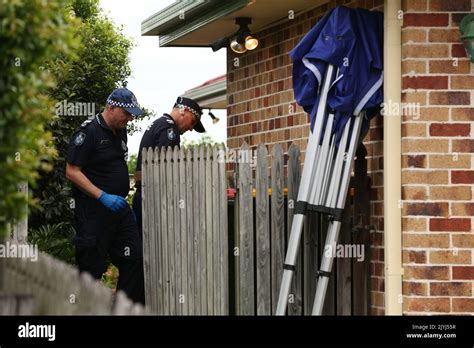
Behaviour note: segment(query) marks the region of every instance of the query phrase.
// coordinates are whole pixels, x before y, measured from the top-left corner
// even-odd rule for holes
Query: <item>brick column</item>
[[[472,138],[474,114],[473,101],[474,78],[472,74],[473,66],[468,60],[460,41],[458,28],[460,20],[474,8],[474,0],[408,0],[403,2],[404,17],[402,39],[403,102],[420,104],[419,113],[410,115],[407,109],[404,113],[402,133],[403,171],[402,175],[403,243],[403,259],[405,272],[403,285],[404,299],[404,313],[417,314],[430,313],[459,313],[474,312],[473,284],[474,272],[472,249],[474,245],[474,236],[472,232],[474,207],[472,200],[474,177],[472,155],[474,144]]]

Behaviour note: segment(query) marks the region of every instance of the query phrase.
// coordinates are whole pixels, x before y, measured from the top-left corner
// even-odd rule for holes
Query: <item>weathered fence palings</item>
[[[178,148],[144,149],[143,154],[142,172],[144,176],[142,184],[143,224],[144,242],[149,244],[144,247],[146,298],[152,309],[159,314],[172,315],[228,315],[228,255],[226,179],[224,149],[223,145],[211,146],[202,145],[191,149]]]
[[[31,256],[0,258],[0,314],[18,315],[65,315],[72,314],[76,315],[95,314],[149,314],[141,305],[132,303],[120,290],[117,294],[117,299],[113,301],[112,291],[86,273],[79,274],[78,269],[43,252],[38,252],[37,246],[28,244],[28,230],[27,217],[26,217],[12,225],[12,238],[4,241],[18,246],[29,248]],[[28,186],[25,182],[19,185],[19,191],[28,194]],[[26,204],[23,209],[27,210]]]
[[[3,279],[3,285],[0,291],[2,299],[0,303],[0,314],[54,315],[76,315],[145,314],[149,313],[141,305],[132,303],[123,293],[120,297],[121,290],[117,293],[117,297],[114,302],[111,290],[93,278],[87,273],[80,274],[76,268],[52,257],[46,253],[39,252],[36,260],[25,258],[0,258],[4,270]],[[16,301],[16,309],[12,308],[12,301]],[[17,313],[9,313],[14,309]]]
[[[237,156],[240,161],[236,163],[237,173],[235,205],[235,247],[238,247],[235,276],[235,297],[236,313],[242,315],[270,315],[274,312],[279,293],[284,260],[292,222],[294,204],[297,198],[301,166],[299,148],[293,144],[289,148],[287,166],[288,178],[285,183],[283,175],[283,152],[279,144],[273,146],[271,163],[267,162],[268,152],[264,145],[258,145],[256,153],[255,181],[252,179],[253,171],[250,162],[242,159],[249,159],[249,147],[245,142],[239,150],[247,155]],[[309,211],[306,218],[288,303],[288,315],[311,315],[316,287],[316,275],[324,248],[328,223],[326,215]],[[330,279],[323,314],[331,315],[367,314],[369,289],[368,284],[368,272],[369,258],[362,262],[346,256],[334,260],[335,269]],[[368,215],[367,182],[367,173],[362,169],[356,172],[352,182],[356,189],[356,197],[350,197],[347,202],[338,245],[347,245],[354,247],[354,243],[360,243],[367,252],[369,248],[367,231],[354,232],[351,228],[354,224],[353,218],[361,209]],[[365,163],[364,154],[361,152],[357,163]],[[271,167],[271,178],[267,177],[269,163]],[[286,201],[284,197],[284,186],[288,188]],[[252,195],[255,186],[255,203]],[[354,213],[352,206],[357,207]],[[365,196],[360,194],[363,189]]]
[[[145,149],[143,155],[143,181],[144,241],[150,245],[144,246],[147,300],[153,309],[161,314],[229,314],[229,293],[234,296],[235,312],[239,315],[270,315],[274,313],[279,292],[285,254],[293,216],[293,208],[297,198],[301,167],[299,148],[294,144],[289,148],[287,166],[288,178],[284,177],[284,155],[280,145],[273,146],[270,164],[266,147],[260,144],[257,149],[256,169],[252,167],[249,145],[245,144],[238,150],[246,153],[236,165],[235,228],[232,263],[228,254],[226,178],[224,147],[199,146],[192,149]],[[316,273],[324,246],[328,222],[325,215],[310,212],[306,219],[290,294],[288,315],[311,314],[316,286]],[[362,265],[353,259],[335,259],[335,273],[330,280],[324,313],[344,315],[367,312],[362,310],[369,302],[358,303],[359,298],[368,298],[367,272],[368,260]],[[339,244],[361,242],[366,244],[366,235],[352,233],[354,196],[347,203]],[[235,288],[229,290],[229,264],[235,264],[234,280]],[[357,172],[355,183],[367,179],[364,170]],[[268,175],[269,163],[272,169],[270,179]],[[357,183],[356,191],[363,189]],[[363,206],[369,203],[364,198]]]

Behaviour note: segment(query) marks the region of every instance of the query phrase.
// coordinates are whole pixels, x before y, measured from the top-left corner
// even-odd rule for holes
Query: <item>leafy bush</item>
[[[30,229],[28,233],[28,241],[29,243],[38,245],[38,249],[66,262],[71,264],[75,264],[75,253],[73,245],[74,229],[72,225],[68,223],[57,223],[59,224],[47,225],[42,226],[37,229]]]
[[[47,162],[55,153],[50,132],[46,132],[46,125],[52,121],[53,100],[45,93],[56,86],[55,78],[44,66],[45,62],[53,60],[60,55],[73,56],[78,41],[74,37],[77,22],[66,10],[66,0],[47,1],[31,0],[28,1],[2,1],[0,8],[0,40],[1,44],[0,59],[0,140],[0,239],[8,233],[10,222],[23,217],[27,213],[25,208],[28,199],[18,192],[17,185],[22,182],[27,182],[33,187],[38,176],[36,171],[41,165],[43,170],[51,169]]]

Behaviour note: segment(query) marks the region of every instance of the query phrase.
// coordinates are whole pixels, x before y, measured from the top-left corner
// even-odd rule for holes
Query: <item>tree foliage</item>
[[[38,177],[37,170],[41,165],[43,170],[49,169],[47,160],[56,154],[52,142],[51,133],[46,130],[46,126],[52,119],[51,111],[54,104],[52,98],[47,95],[47,91],[55,88],[56,82],[53,74],[45,67],[45,62],[54,60],[58,56],[72,57],[79,41],[74,37],[78,23],[66,10],[66,0],[46,1],[37,0],[21,1],[10,1],[0,0],[0,40],[1,44],[0,61],[0,142],[0,238],[8,232],[9,223],[24,216],[27,199],[18,192],[18,183],[27,182],[33,187]]]
[[[213,145],[216,143],[212,136],[205,134],[206,135],[201,135],[201,137],[197,140],[192,140],[184,139],[182,143],[182,145],[184,148],[196,146],[203,144],[208,145]]]

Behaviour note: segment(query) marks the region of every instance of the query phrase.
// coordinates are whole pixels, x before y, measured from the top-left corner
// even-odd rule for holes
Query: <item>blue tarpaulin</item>
[[[332,64],[338,73],[328,93],[327,104],[335,113],[333,132],[337,133],[339,138],[346,123],[352,115],[357,115],[363,110],[367,110],[366,118],[362,127],[367,129],[370,118],[376,115],[379,107],[383,100],[382,88],[383,82],[383,13],[361,9],[350,9],[343,6],[339,6],[327,13],[303,38],[291,52],[290,56],[293,62],[293,87],[296,100],[311,117],[311,128],[313,130],[322,83],[328,64]]]

